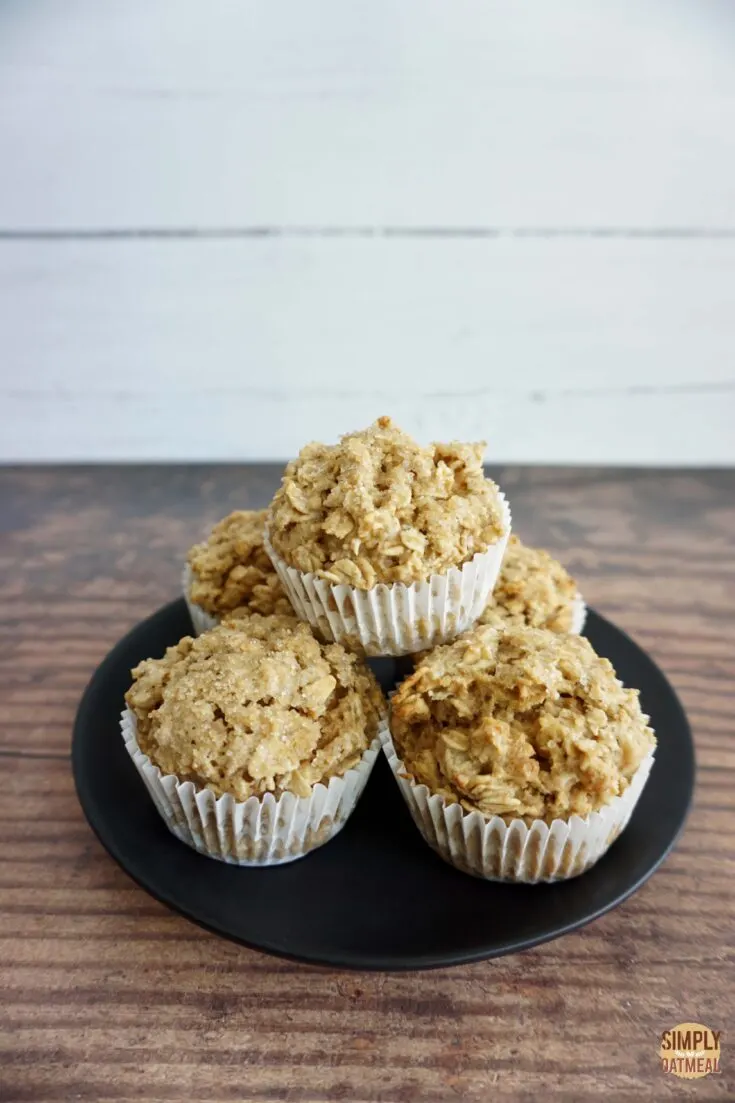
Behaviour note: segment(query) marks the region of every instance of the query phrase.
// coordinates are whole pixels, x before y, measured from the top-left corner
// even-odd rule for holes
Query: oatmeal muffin
[[[139,746],[162,772],[213,790],[217,795],[229,793],[238,800],[287,791],[306,797],[314,784],[323,783],[355,766],[376,735],[383,696],[370,670],[338,645],[321,645],[306,625],[292,617],[255,615],[230,621],[195,639],[187,637],[168,649],[162,659],[147,659],[133,670],[133,684],[126,694],[126,702],[136,716]]]
[[[144,778],[172,830],[198,849],[227,860],[268,864],[297,857],[330,838],[343,824],[361,792],[377,752],[375,741],[384,711],[384,698],[369,668],[338,645],[320,645],[307,626],[292,616],[254,614],[232,618],[197,638],[185,637],[158,659],[148,659],[133,669],[133,683],[125,696],[135,745],[129,748],[142,774],[141,761],[149,766]],[[209,839],[205,824],[199,824],[202,800],[211,814]],[[190,790],[191,816],[181,814],[185,794]],[[181,798],[171,799],[171,785]],[[295,841],[284,838],[297,829]]]
[[[578,612],[581,600],[575,583],[563,566],[546,551],[523,544],[517,536],[511,535],[500,572],[491,598],[477,622],[503,630],[515,627],[535,627],[563,633],[579,630]]]
[[[286,469],[283,481],[270,506],[269,535],[274,550],[288,565],[333,583],[344,583],[365,591],[381,582],[410,584],[462,564],[500,540],[504,533],[503,515],[497,486],[485,476],[482,466],[483,444],[449,443],[422,447],[384,416],[367,429],[343,436],[337,445],[308,444]]]
[[[264,546],[263,537],[266,511],[234,511],[216,524],[206,541],[191,547],[188,556],[187,600],[207,615],[201,628],[212,627],[221,617],[239,608],[264,615],[294,613]]]
[[[640,707],[637,691],[622,687],[609,660],[599,657],[584,637],[531,628],[511,628],[504,633],[482,625],[424,657],[394,695],[386,750],[415,818],[428,841],[448,859],[478,875],[527,880],[552,879],[581,872],[598,859],[626,823],[647,776],[656,739]],[[520,866],[509,871],[504,868],[506,834],[519,843],[511,855]],[[532,870],[520,844],[528,837],[536,840]],[[467,851],[472,831],[478,841]],[[561,837],[565,846],[553,848]]]
[[[326,638],[337,639],[370,654],[405,654],[433,643],[445,642],[472,625],[484,607],[497,576],[510,530],[510,513],[502,493],[484,473],[482,463],[483,445],[455,443],[421,446],[384,416],[364,431],[344,435],[336,445],[309,444],[286,469],[281,485],[272,502],[267,519],[266,546],[298,615],[307,620]]]

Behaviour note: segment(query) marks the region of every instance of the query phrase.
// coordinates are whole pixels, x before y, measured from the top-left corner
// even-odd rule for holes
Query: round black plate
[[[312,963],[359,969],[403,970],[445,966],[507,954],[555,938],[598,917],[628,897],[652,874],[671,848],[686,818],[693,790],[694,759],[690,728],[675,694],[654,662],[624,633],[592,611],[585,632],[598,652],[609,657],[625,684],[640,687],[643,709],[651,715],[659,742],[654,768],[628,828],[601,861],[583,876],[561,884],[530,886],[485,882],[456,871],[432,852],[417,832],[381,754],[361,802],[340,835],[299,862],[261,870],[234,867],[197,854],[168,833],[125,750],[119,728],[119,717],[132,666],[143,658],[158,655],[192,629],[182,599],[164,607],[121,640],[96,671],[80,705],[73,736],[73,767],[79,798],[89,822],[112,857],[150,894],[209,930],[260,950]],[[383,684],[389,689],[397,670],[392,660],[380,660]]]

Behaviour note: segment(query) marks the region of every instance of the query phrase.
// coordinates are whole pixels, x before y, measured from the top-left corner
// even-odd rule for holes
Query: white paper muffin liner
[[[446,861],[462,871],[487,880],[532,883],[565,880],[582,874],[598,861],[625,828],[648,778],[654,759],[653,750],[643,760],[624,794],[599,811],[584,818],[573,816],[568,819],[556,819],[549,824],[537,819],[529,826],[520,818],[507,823],[498,815],[489,819],[478,811],[468,812],[457,803],[448,803],[440,794],[432,794],[426,786],[409,780],[403,763],[398,756],[387,726],[381,734],[383,749],[415,824],[428,844]]]
[[[572,622],[569,630],[571,634],[582,634],[586,622],[587,608],[581,594],[578,592],[575,597],[573,602],[572,617]]]
[[[218,797],[210,790],[162,773],[141,750],[137,741],[136,716],[127,708],[121,713],[121,732],[128,752],[164,822],[176,837],[200,853],[231,864],[260,867],[283,864],[297,859],[326,843],[341,830],[358,802],[379,753],[382,733],[388,724],[382,721],[378,734],[357,765],[340,777],[332,777],[326,786],[320,783],[314,786],[308,798],[285,792],[278,800],[272,793],[239,802],[228,794]]]
[[[335,584],[288,566],[272,547],[266,527],[264,545],[299,618],[308,622],[324,638],[370,656],[410,654],[450,641],[474,624],[487,604],[500,570],[511,528],[511,512],[504,495],[499,493],[504,533],[496,543],[461,566],[412,584],[383,584],[364,590],[344,584]]]
[[[191,568],[187,562],[184,568],[182,580],[182,586],[185,599],[194,630],[194,634],[198,636],[220,624],[219,618],[209,613],[190,599],[192,576]]]
[[[217,626],[221,621],[192,601],[190,597],[190,591],[192,575],[191,569],[187,563],[184,570],[182,584],[185,599],[196,637]],[[582,634],[586,622],[587,608],[582,595],[578,592],[573,600],[572,621],[569,631],[573,634]]]

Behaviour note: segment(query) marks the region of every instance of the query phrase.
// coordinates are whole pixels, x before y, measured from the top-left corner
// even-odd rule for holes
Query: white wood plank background
[[[0,459],[284,458],[310,436],[330,437],[389,411],[422,436],[484,436],[497,460],[638,463],[732,463],[735,459],[735,5],[726,0],[642,0],[638,2],[374,0],[369,6],[326,0],[15,0],[0,9]]]
[[[735,177],[735,6],[728,0],[525,0],[373,0],[363,4],[331,0],[35,0],[4,4],[0,10],[0,144],[3,154],[0,224],[17,227],[346,226],[716,227],[733,224]]]

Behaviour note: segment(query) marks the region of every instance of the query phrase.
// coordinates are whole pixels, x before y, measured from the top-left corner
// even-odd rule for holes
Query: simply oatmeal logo
[[[687,1079],[701,1078],[711,1074],[720,1072],[720,1043],[721,1033],[699,1023],[682,1023],[669,1030],[664,1031],[661,1037],[659,1052],[663,1072]]]

